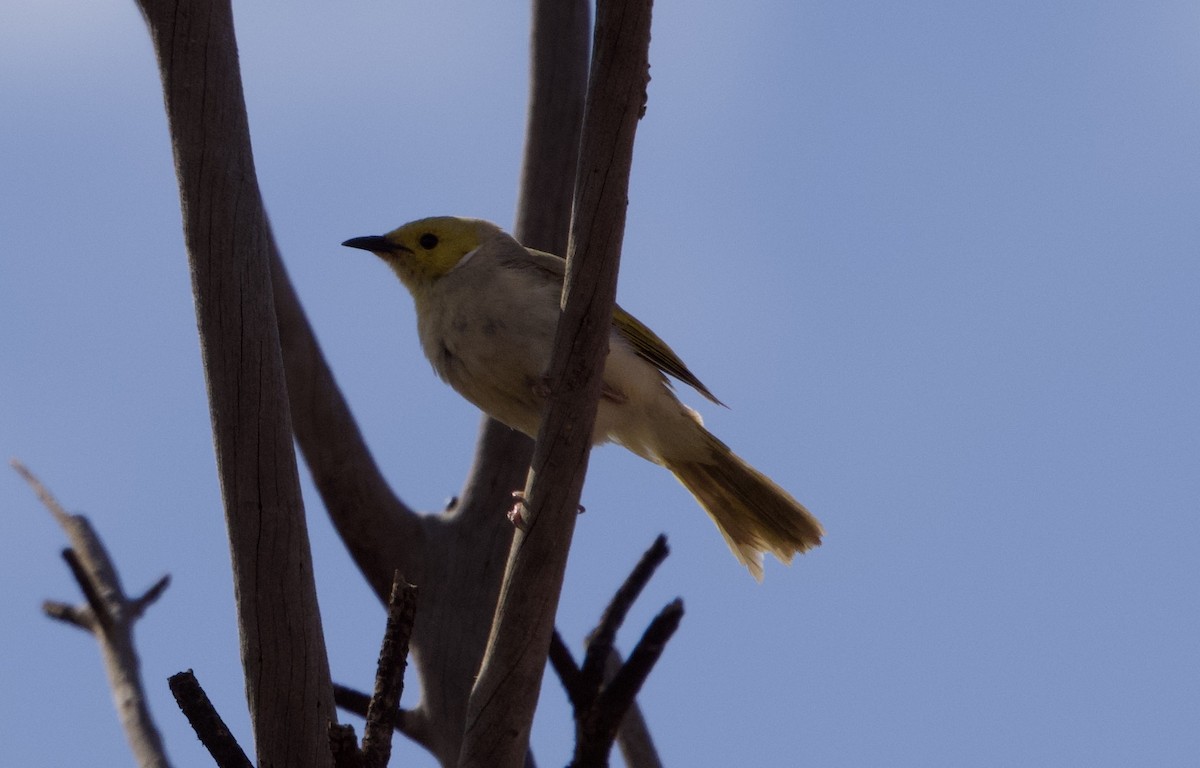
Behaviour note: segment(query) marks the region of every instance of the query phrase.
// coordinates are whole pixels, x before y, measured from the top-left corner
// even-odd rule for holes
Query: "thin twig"
[[[666,605],[651,623],[625,662],[602,692],[596,707],[603,730],[615,732],[623,716],[665,648],[666,644],[678,628],[684,614],[683,599],[677,598]]]
[[[622,624],[633,604],[657,569],[670,553],[665,534],[660,534],[638,562],[624,582],[618,589],[603,613],[600,621],[587,640],[587,649],[580,673],[579,686],[585,698],[585,708],[589,707],[599,692],[607,660],[613,648],[616,632]]]
[[[340,709],[365,719],[369,708],[370,698],[368,694],[334,682],[333,687],[335,704]],[[411,711],[399,707],[396,714],[397,718],[393,729],[419,744],[428,747],[427,741],[423,739],[423,734],[413,730],[411,723]]]
[[[577,712],[577,733],[575,754],[569,768],[602,768],[608,765],[608,759],[618,730],[636,695],[664,649],[666,643],[678,627],[683,614],[682,600],[676,599],[667,605],[652,622],[628,659],[601,692],[593,707],[581,716]]]
[[[76,606],[56,601],[45,600],[42,605],[43,613],[50,618],[75,626],[89,633],[93,633],[93,625],[92,614],[89,608]]]
[[[150,601],[149,596],[157,597],[166,586],[165,576],[142,598],[131,600],[125,595],[116,569],[99,535],[84,516],[68,514],[44,485],[18,461],[12,460],[12,466],[26,480],[64,532],[70,545],[62,554],[87,601],[86,605],[71,606],[57,601],[44,601],[43,610],[48,616],[86,630],[97,640],[121,725],[139,766],[164,768],[169,765],[162,739],[150,714],[140,673],[140,664],[133,637],[133,627]]]
[[[333,687],[334,699],[337,707],[356,715],[365,718],[369,707],[370,698],[368,694],[334,682]]]
[[[655,747],[647,725],[636,700],[631,700],[616,733],[616,740],[627,768],[662,768],[662,762]],[[589,711],[579,705],[578,684],[579,668],[559,634],[556,630],[552,638],[549,658],[572,704],[577,726],[577,743],[585,738],[595,738],[589,734],[585,735],[581,726],[589,716]],[[613,648],[610,652],[604,671],[604,680],[610,682],[624,664],[619,652]],[[605,756],[612,749],[610,744],[601,751]],[[589,747],[582,751],[597,751]]]
[[[374,693],[368,706],[362,749],[365,768],[385,768],[390,757],[392,733],[399,718],[398,705],[403,688],[403,679],[416,610],[417,588],[405,582],[400,573],[395,571],[390,598],[386,626],[379,656]]]
[[[190,669],[168,677],[169,687],[178,705],[202,743],[220,768],[253,768],[252,764],[210,701]]]
[[[63,558],[84,595],[93,619],[93,629],[97,628],[106,635],[110,634],[113,630],[114,620],[107,607],[91,575],[74,549],[66,548],[60,552]]]
[[[584,701],[579,682],[580,669],[557,629],[552,634],[548,657],[551,665],[558,676],[575,712],[582,711],[585,707]]]
[[[669,553],[665,537],[660,535],[635,566],[607,606],[597,627],[587,638],[584,667],[578,666],[557,631],[552,634],[548,659],[561,680],[573,707],[576,724],[576,750],[572,767],[583,768],[606,765],[615,739],[619,739],[628,768],[661,768],[661,762],[634,698],[682,617],[682,603],[677,600],[666,607],[647,629],[628,663],[623,663],[612,643],[630,608],[653,574]],[[588,678],[588,663],[594,666]]]
[[[72,517],[61,505],[53,495],[41,482],[36,476],[17,459],[11,459],[10,464],[14,469],[31,487],[42,503],[61,526],[66,527],[68,519]]]
[[[135,619],[141,617],[147,608],[159,599],[170,583],[171,579],[170,574],[165,574],[141,596],[131,601],[129,605],[130,616]]]
[[[329,723],[329,732],[330,750],[333,758],[334,768],[362,768],[363,758],[353,726],[348,724]]]
[[[616,738],[616,742],[627,768],[662,768],[662,761],[655,746],[647,724],[635,697],[629,705],[620,723]],[[611,680],[623,665],[624,661],[618,651],[614,649],[609,656],[605,672],[606,679]]]

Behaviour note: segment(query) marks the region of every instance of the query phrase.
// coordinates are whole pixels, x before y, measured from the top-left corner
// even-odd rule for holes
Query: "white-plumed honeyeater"
[[[436,373],[464,397],[493,418],[528,435],[537,436],[546,392],[545,381],[560,311],[566,261],[550,254],[526,248],[493,224],[475,218],[437,217],[414,221],[384,235],[353,238],[343,245],[373,252],[393,269],[414,298],[420,342]],[[760,580],[762,576],[762,555],[769,552],[784,562],[820,543],[823,527],[807,509],[771,480],[747,464],[703,427],[700,417],[676,398],[666,375],[686,383],[713,402],[719,402],[659,336],[619,307],[615,308],[593,438],[596,445],[610,440],[671,471],[710,515],[737,558]]]

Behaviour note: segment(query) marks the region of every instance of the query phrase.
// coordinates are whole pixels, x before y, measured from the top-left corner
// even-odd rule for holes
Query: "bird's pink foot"
[[[512,496],[516,501],[513,507],[508,511],[506,515],[509,521],[516,527],[522,530],[527,530],[529,521],[529,503],[523,491],[518,490],[512,492]],[[585,507],[580,503],[577,507],[577,513],[581,514],[586,511]]]
[[[517,528],[523,530],[527,530],[528,524],[528,502],[523,492],[518,490],[511,493],[516,502],[512,508],[507,514],[508,520]]]

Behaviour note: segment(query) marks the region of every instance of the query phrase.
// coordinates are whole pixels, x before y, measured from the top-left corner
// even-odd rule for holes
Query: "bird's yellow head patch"
[[[443,216],[422,219],[408,223],[384,235],[355,238],[346,241],[343,245],[372,251],[390,265],[404,284],[414,293],[448,273],[466,256],[502,230],[486,220]]]

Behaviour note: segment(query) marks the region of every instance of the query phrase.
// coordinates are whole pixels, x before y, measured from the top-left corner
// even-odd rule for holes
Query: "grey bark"
[[[594,48],[576,178],[563,305],[548,375],[551,391],[538,435],[526,494],[530,511],[528,524],[515,535],[485,656],[471,697],[459,767],[519,768],[526,760],[530,728],[544,670],[586,468],[613,311],[635,131],[647,99],[650,4],[647,0],[613,0],[598,3]]]
[[[230,543],[243,668],[259,768],[331,766],[327,729],[336,714],[316,595],[310,551],[298,479],[270,273],[271,235],[256,179],[229,0],[137,0],[149,28],[159,66],[180,191],[184,236],[190,265],[219,476]]]

